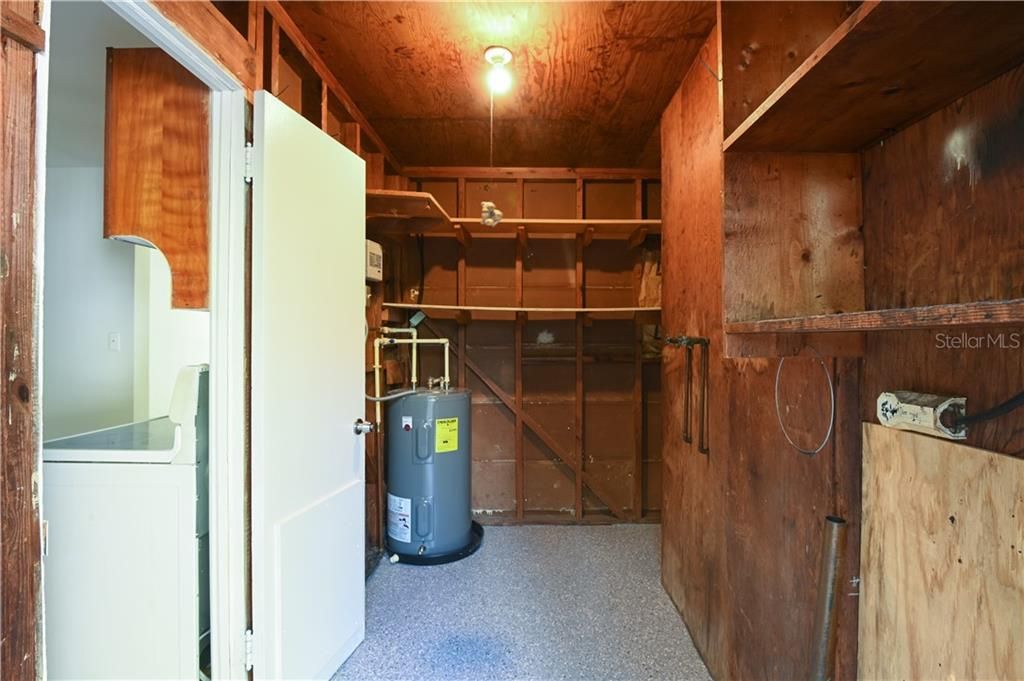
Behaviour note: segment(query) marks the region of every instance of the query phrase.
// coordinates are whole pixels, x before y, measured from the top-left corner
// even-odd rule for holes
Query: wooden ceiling
[[[649,146],[661,114],[714,23],[713,2],[575,2],[529,3],[503,2],[324,2],[285,2],[287,10],[402,164],[416,166],[489,165],[489,108],[483,52],[488,45],[501,44],[512,50],[513,91],[495,98],[494,166],[643,167],[659,162]],[[705,55],[705,61],[713,63],[716,55]]]

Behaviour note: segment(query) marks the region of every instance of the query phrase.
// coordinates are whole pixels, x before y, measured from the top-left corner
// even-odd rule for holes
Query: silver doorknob
[[[357,419],[354,424],[354,433],[357,435],[363,435],[375,432],[376,429],[375,424],[361,420],[363,419]]]

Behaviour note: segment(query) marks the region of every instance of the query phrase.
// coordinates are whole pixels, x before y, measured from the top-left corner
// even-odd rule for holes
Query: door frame
[[[248,216],[245,177],[246,87],[179,27],[166,18],[151,1],[101,0],[106,5],[210,88],[210,278],[209,307],[211,320],[210,375],[210,448],[217,454],[209,459],[210,529],[211,671],[215,679],[246,678],[246,631],[249,625],[247,517],[247,383],[246,238]],[[37,56],[36,157],[36,170],[38,245],[43,243],[45,224],[45,153],[49,48]],[[44,1],[41,22],[49,42],[50,2]],[[38,647],[45,668],[45,637]],[[42,270],[41,258],[36,267]]]

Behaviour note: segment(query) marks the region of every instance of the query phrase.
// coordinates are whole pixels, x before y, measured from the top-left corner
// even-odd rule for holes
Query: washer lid
[[[165,463],[170,463],[181,448],[181,427],[168,417],[114,427],[45,442],[43,448],[43,461],[58,462]]]

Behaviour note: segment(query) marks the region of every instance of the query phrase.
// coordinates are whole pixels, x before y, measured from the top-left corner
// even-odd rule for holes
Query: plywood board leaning
[[[925,436],[866,423],[863,427],[863,528],[862,532],[859,678],[864,679],[957,678],[992,679],[1024,678],[1024,651],[1018,643],[1024,638],[1024,460]]]

